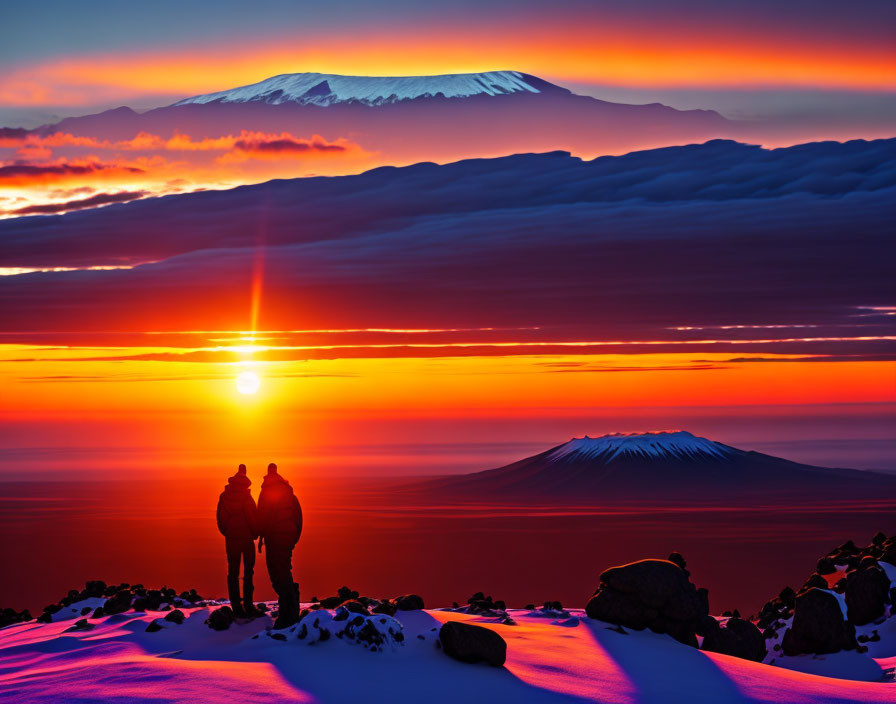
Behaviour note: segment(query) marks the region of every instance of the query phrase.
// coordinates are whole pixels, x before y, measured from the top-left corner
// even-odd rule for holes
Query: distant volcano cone
[[[896,477],[869,471],[815,467],[756,452],[743,450],[678,430],[576,438],[536,455],[497,469],[454,477],[448,477],[421,483],[427,489],[474,496],[512,497],[535,502],[562,499],[577,501],[654,499],[669,498],[713,501],[722,496],[763,496],[773,500],[786,496],[804,499],[874,496],[874,490],[896,492]]]

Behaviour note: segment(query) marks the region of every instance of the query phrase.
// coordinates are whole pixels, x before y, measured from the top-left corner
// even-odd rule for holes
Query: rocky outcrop
[[[689,580],[687,573],[679,564],[666,560],[648,559],[608,569],[600,577],[601,584],[587,604],[586,613],[591,618],[639,630],[647,628],[655,632],[668,634],[683,643],[697,647],[696,633],[699,625],[708,614],[706,599]]]
[[[118,591],[109,598],[108,598],[103,606],[104,611],[106,615],[122,613],[130,609],[133,596],[130,590],[126,588]]]
[[[506,643],[502,637],[494,631],[480,626],[454,621],[450,621],[443,624],[439,632],[439,639],[442,648],[446,655],[465,663],[472,663],[485,662],[492,666],[499,667],[503,666],[506,660]]]
[[[842,605],[837,595],[829,591],[816,588],[812,588],[796,596],[792,626],[785,632],[782,644],[784,655],[817,654],[835,653],[844,650],[858,650],[854,625],[848,621]]]
[[[849,620],[856,625],[865,625],[884,615],[887,603],[889,600],[890,580],[876,562],[865,563],[864,558],[862,562],[866,564],[864,569],[859,569],[848,574],[846,578],[845,595]]]
[[[32,616],[28,610],[18,611],[11,608],[4,608],[0,613],[0,628],[17,623],[26,622],[32,620]]]
[[[707,621],[704,627],[704,639],[700,649],[759,662],[766,656],[765,640],[763,634],[756,625],[749,621],[736,617],[728,618],[723,624],[710,617],[711,624]]]

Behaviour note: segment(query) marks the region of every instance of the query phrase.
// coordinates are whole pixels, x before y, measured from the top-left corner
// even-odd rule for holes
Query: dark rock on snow
[[[879,568],[875,562],[872,566],[849,573],[846,578],[845,595],[849,619],[854,625],[865,625],[885,614],[885,603],[889,600],[890,581],[884,572]]]
[[[82,618],[77,621],[71,626],[65,630],[65,632],[82,631],[86,631],[91,630],[95,628],[95,624],[89,623],[87,619]]]
[[[714,627],[706,622],[704,638],[701,648],[702,650],[720,653],[754,661],[761,662],[767,652],[765,647],[763,634],[756,625],[749,621],[735,617],[729,618],[725,624],[721,624],[716,620],[709,617],[715,625]]]
[[[11,608],[4,608],[0,613],[0,628],[17,623],[32,621],[32,616],[28,610],[18,611]]]
[[[360,601],[356,599],[350,599],[343,602],[339,608],[343,608],[352,613],[368,615],[369,612],[366,606]]]
[[[683,643],[697,647],[696,633],[698,626],[708,614],[706,596],[701,597],[683,569],[677,564],[666,560],[648,559],[608,569],[600,577],[601,584],[585,607],[588,617],[638,630],[649,628],[656,633],[666,633]]]
[[[174,609],[165,615],[164,620],[178,624],[178,625],[183,623],[185,619],[185,615],[182,611],[178,609]]]
[[[123,613],[131,608],[131,602],[132,596],[130,590],[125,588],[118,591],[111,597],[107,599],[103,607],[106,615]]]
[[[396,597],[392,600],[398,610],[409,611],[418,610],[422,610],[425,608],[423,599],[419,595],[413,594],[404,595]]]
[[[224,606],[212,611],[208,618],[207,622],[210,628],[218,631],[227,630],[234,621],[234,615],[232,609],[228,606]]]
[[[376,614],[382,614],[392,616],[398,611],[397,606],[390,600],[385,600],[371,608],[371,613]]]
[[[486,662],[495,667],[502,667],[506,660],[506,643],[500,635],[492,630],[480,626],[453,621],[444,623],[439,632],[439,638],[442,648],[447,655],[462,662],[471,663]]]
[[[820,589],[812,588],[796,596],[793,624],[785,634],[782,643],[784,655],[815,654],[835,653],[844,650],[854,650],[858,648],[854,625],[845,620],[838,598],[829,592]]]

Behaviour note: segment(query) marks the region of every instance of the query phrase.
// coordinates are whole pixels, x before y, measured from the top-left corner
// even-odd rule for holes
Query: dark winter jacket
[[[256,504],[250,493],[251,480],[243,474],[237,474],[229,478],[227,486],[220,496],[217,508],[217,523],[219,530],[226,538],[234,540],[255,540],[259,534]]]
[[[258,501],[258,513],[260,533],[267,544],[286,544],[295,545],[298,541],[301,534],[303,521],[301,507],[289,483],[278,474],[268,474],[264,479]]]

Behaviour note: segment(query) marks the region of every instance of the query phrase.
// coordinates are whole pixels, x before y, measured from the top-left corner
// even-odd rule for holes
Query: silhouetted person
[[[236,617],[256,616],[260,615],[253,603],[254,584],[253,579],[255,560],[255,540],[259,534],[256,504],[250,493],[251,480],[246,476],[246,465],[240,464],[237,473],[228,479],[228,484],[220,496],[217,508],[217,524],[220,531],[225,537],[228,572],[227,578],[228,594],[232,609]],[[244,568],[243,587],[243,600],[240,599],[239,576],[241,560]]]
[[[274,628],[284,628],[296,622],[299,615],[299,593],[292,575],[292,554],[301,534],[303,521],[301,507],[289,483],[277,473],[277,465],[271,462],[262,485],[258,503],[258,514],[261,539],[266,549],[266,562],[272,585],[279,598],[279,613]]]

